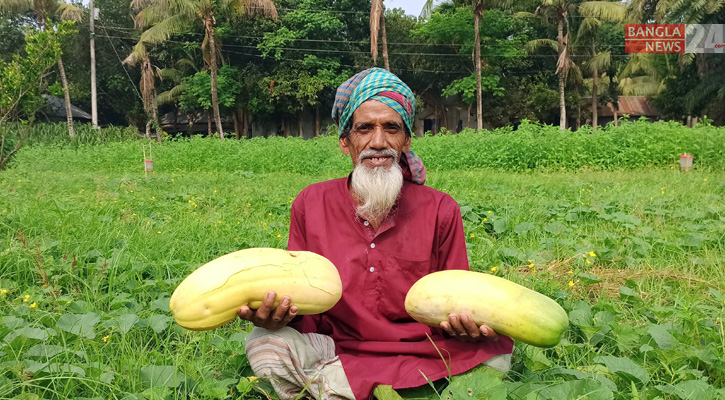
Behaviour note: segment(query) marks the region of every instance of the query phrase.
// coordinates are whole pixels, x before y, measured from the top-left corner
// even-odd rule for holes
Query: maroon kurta
[[[293,203],[288,250],[310,250],[331,260],[339,270],[343,286],[343,296],[335,307],[323,314],[298,318],[291,326],[304,333],[315,332],[328,335],[335,341],[336,349],[356,399],[367,399],[377,385],[391,385],[397,389],[427,384],[423,374],[433,381],[447,376],[448,372],[438,352],[425,335],[430,335],[450,365],[452,375],[460,374],[496,355],[511,353],[514,341],[502,335],[498,342],[467,343],[448,337],[442,329],[429,327],[413,320],[405,311],[404,300],[409,288],[421,277],[432,272],[449,269],[469,269],[460,209],[451,196],[428,187],[405,181],[396,207],[376,232],[368,222],[355,217],[355,203],[348,191],[347,180],[343,178],[314,184],[303,190]]]

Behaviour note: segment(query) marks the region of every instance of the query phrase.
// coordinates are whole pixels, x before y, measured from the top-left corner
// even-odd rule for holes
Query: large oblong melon
[[[549,297],[510,281],[493,275],[478,272],[459,270],[448,270],[432,273],[421,278],[413,285],[407,294],[405,301],[405,309],[413,319],[425,324],[438,327],[442,321],[447,321],[450,313],[469,313],[477,325],[487,325],[497,332],[528,344],[540,347],[552,347],[559,343],[561,335],[568,327],[568,316],[561,306]]]
[[[298,307],[298,315],[319,314],[332,308],[342,296],[342,283],[337,269],[328,259],[315,253],[304,251],[292,251],[270,248],[249,248],[224,255],[200,267],[187,276],[176,289],[171,297],[169,306],[174,317],[178,324],[187,329],[194,330],[207,330],[216,328],[234,320],[240,307],[246,305],[253,309],[260,307],[267,291],[274,290],[277,295],[274,306],[278,306],[282,296],[289,296],[292,304]]]

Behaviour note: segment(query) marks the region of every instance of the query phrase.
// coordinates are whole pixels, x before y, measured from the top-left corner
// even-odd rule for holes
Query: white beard
[[[403,183],[402,169],[398,162],[398,154],[393,150],[384,150],[380,151],[366,150],[360,154],[359,161],[352,174],[352,188],[360,204],[357,207],[356,213],[359,217],[374,221],[382,221],[388,214],[395,204],[400,193]],[[369,168],[363,165],[362,159],[371,155],[390,155],[395,157],[391,168],[379,167]]]

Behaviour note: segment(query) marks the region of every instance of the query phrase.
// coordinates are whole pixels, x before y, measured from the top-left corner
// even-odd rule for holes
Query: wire
[[[143,98],[129,74],[118,53],[112,41],[110,36],[105,36],[107,38],[108,38],[112,48],[118,59],[126,75],[131,83],[131,85],[141,101],[143,102]],[[104,31],[108,35],[108,31],[107,31],[105,26],[99,17],[98,21]],[[104,36],[100,35],[95,35],[97,36],[104,37]]]

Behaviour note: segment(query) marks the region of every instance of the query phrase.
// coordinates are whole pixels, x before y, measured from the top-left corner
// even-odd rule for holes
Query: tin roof
[[[659,112],[647,100],[646,96],[619,96],[618,101],[618,116],[626,114],[630,116],[636,116],[659,117]],[[599,116],[613,116],[613,112],[614,108],[611,102],[605,106],[599,103]],[[591,97],[586,97],[581,99],[587,104],[591,104]]]

